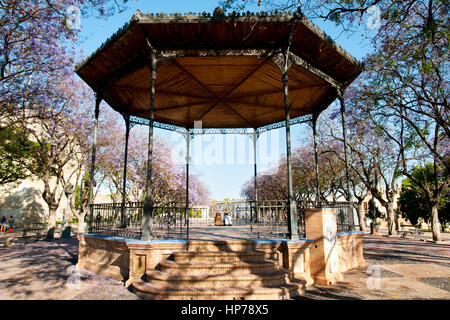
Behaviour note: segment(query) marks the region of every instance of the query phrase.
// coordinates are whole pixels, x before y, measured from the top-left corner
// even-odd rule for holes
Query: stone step
[[[265,253],[258,251],[175,251],[173,254],[173,259],[175,262],[186,263],[200,263],[213,262],[220,263],[243,262],[265,262]]]
[[[187,250],[190,251],[248,251],[253,249],[253,245],[252,241],[244,240],[229,240],[223,241],[217,240],[213,241],[207,240],[189,240],[188,243]]]
[[[162,272],[158,270],[151,270],[146,273],[146,280],[151,283],[159,283],[171,288],[189,287],[208,288],[215,288],[241,286],[271,287],[280,286],[286,283],[287,276],[285,272],[276,270],[271,273],[261,274],[244,274],[238,275],[224,274],[176,275]]]
[[[231,274],[235,275],[246,274],[261,274],[270,273],[277,269],[276,263],[271,261],[259,262],[254,262],[250,263],[241,261],[237,262],[220,263],[214,262],[192,263],[188,262],[184,263],[170,260],[162,260],[158,268],[163,272],[175,275],[198,275]]]
[[[173,288],[161,283],[151,283],[141,280],[133,281],[133,292],[142,298],[153,300],[280,300],[291,299],[296,296],[303,294],[305,285],[301,282],[290,283],[275,287],[261,287],[253,286],[249,287],[239,286],[232,287],[210,288],[183,287]]]
[[[154,269],[146,272],[144,280],[140,279],[133,282],[133,291],[139,296],[146,299],[181,299],[210,300],[223,299],[227,300],[256,299],[289,299],[303,293],[304,283],[300,281],[293,282],[289,281],[289,272],[285,270],[279,270],[276,262],[265,259],[266,253],[262,251],[252,250],[217,250],[218,247],[200,250],[204,244],[200,243],[194,248],[199,250],[175,251],[171,254],[171,260],[163,260],[159,263],[158,270]],[[242,244],[236,242],[237,246]]]

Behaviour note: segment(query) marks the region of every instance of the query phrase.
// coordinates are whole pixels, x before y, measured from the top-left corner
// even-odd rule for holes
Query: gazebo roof
[[[104,100],[117,111],[146,119],[149,118],[150,93],[149,44],[158,52],[158,62],[154,119],[158,122],[192,129],[195,121],[202,120],[202,128],[257,128],[285,120],[283,84],[279,65],[281,49],[286,47],[290,38],[289,98],[291,119],[325,109],[337,96],[337,87],[344,89],[363,71],[362,65],[347,53],[310,22],[297,14],[235,14],[170,14],[143,14],[138,11],[130,22],[117,32],[93,54],[76,68],[77,74],[96,91],[102,91]]]

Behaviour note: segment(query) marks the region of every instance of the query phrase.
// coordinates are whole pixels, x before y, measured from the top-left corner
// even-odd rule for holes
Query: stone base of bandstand
[[[77,268],[104,275],[129,285],[135,280],[143,276],[147,270],[152,270],[158,267],[160,262],[171,257],[175,251],[196,251],[200,252],[209,251],[254,251],[263,252],[266,259],[275,262],[277,268],[289,271],[291,277],[303,280],[308,284],[313,284],[309,272],[309,248],[312,244],[311,240],[305,239],[299,240],[277,239],[229,240],[159,240],[143,241],[119,237],[91,234],[78,235],[79,245],[79,254]]]
[[[190,284],[195,283],[208,290],[247,281],[250,287],[253,282],[262,284],[249,295],[241,294],[224,296],[218,299],[246,298],[251,299],[280,299],[302,294],[305,286],[314,285],[330,285],[343,280],[343,273],[351,269],[367,266],[363,257],[362,232],[347,232],[337,233],[335,228],[329,226],[335,219],[335,209],[310,209],[305,211],[307,239],[294,240],[284,239],[208,240],[159,240],[143,241],[118,237],[90,234],[79,235],[79,254],[77,268],[86,270],[121,281],[127,286],[138,287],[145,284],[169,282],[171,290],[178,283]],[[271,288],[275,287],[283,282],[281,291],[266,295],[262,293],[265,285]],[[214,275],[203,274],[206,265],[222,270],[226,277],[217,277],[218,270],[211,271]],[[184,299],[185,297],[174,295],[156,296],[157,299]],[[240,264],[239,270],[230,269],[229,264]],[[256,278],[262,267],[266,268],[261,272],[267,275],[261,278]],[[195,263],[200,266],[197,271],[188,263]],[[161,274],[161,269],[169,273],[175,279],[170,279],[167,274]],[[202,276],[211,282],[200,284]],[[209,293],[208,297],[198,296],[198,299],[215,298]],[[267,269],[268,262],[273,270]],[[237,257],[230,256],[230,251]],[[183,263],[182,258],[187,260]]]

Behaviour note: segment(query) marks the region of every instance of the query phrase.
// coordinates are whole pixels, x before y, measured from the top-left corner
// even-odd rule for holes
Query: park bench
[[[31,239],[35,238],[37,240],[36,241],[41,239],[46,236],[45,235],[45,224],[39,223],[37,223],[30,226],[26,227],[21,230],[23,234],[22,235],[22,236],[17,238],[22,239],[27,243],[28,240]]]
[[[417,230],[400,230],[398,231],[400,235],[402,238],[406,238],[407,235],[417,236],[422,235],[425,233],[421,231]]]
[[[5,241],[4,246],[7,247],[11,246],[13,244],[13,240],[17,239],[18,240],[22,239],[25,243],[26,244],[29,240],[34,238],[36,241],[44,237],[45,235],[45,228],[43,227],[33,226],[35,227],[28,227],[21,229],[16,229],[16,231],[21,232],[22,232],[22,236],[12,234],[5,237]]]

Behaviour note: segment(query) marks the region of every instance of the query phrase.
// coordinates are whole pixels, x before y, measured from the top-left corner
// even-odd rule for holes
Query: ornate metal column
[[[88,202],[89,204],[88,227],[88,233],[92,232],[93,211],[94,193],[93,189],[95,181],[94,177],[95,169],[96,148],[97,146],[98,124],[99,111],[99,107],[102,100],[102,95],[98,92],[96,93],[95,114],[94,132],[93,143],[91,161],[90,179],[89,192],[89,198]]]
[[[190,155],[190,141],[193,135],[187,130],[186,134],[185,132],[186,146],[186,194],[185,198],[186,204],[185,218],[187,229],[187,238],[189,238],[189,175]]]
[[[345,169],[346,173],[346,191],[348,198],[349,203],[352,197],[351,198],[350,187],[349,169],[348,158],[347,133],[346,123],[345,106],[345,100],[343,96],[343,92],[340,88],[338,91],[338,98],[340,102],[340,109],[342,124],[343,135],[344,149]],[[352,206],[349,206],[348,216],[350,228],[351,230],[355,230],[355,226]]]
[[[296,201],[294,196],[293,187],[292,174],[291,155],[290,132],[289,98],[288,91],[288,74],[289,46],[284,53],[284,58],[282,72],[282,79],[284,87],[285,120],[286,136],[286,145],[287,151],[286,155],[287,159],[287,167],[288,189],[288,204],[287,209],[288,217],[288,230],[290,239],[296,240],[299,239],[297,221],[298,215]]]
[[[316,197],[317,207],[320,207],[321,205],[320,185],[319,180],[319,166],[318,161],[317,140],[317,121],[319,114],[320,113],[314,113],[312,119],[313,138],[314,150],[315,169],[316,187]]]
[[[154,118],[154,105],[155,99],[156,77],[156,64],[157,62],[156,53],[148,40],[147,42],[150,53],[150,69],[151,73],[150,86],[150,101],[149,124],[149,132],[148,151],[147,168],[146,189],[146,193],[144,202],[143,206],[142,233],[141,240],[146,241],[153,239],[152,227],[153,221],[153,203],[151,187],[152,169],[153,138]]]
[[[259,218],[258,194],[257,173],[257,140],[259,136],[259,133],[258,133],[255,128],[253,135],[253,139],[254,167],[254,187],[255,191],[254,196],[254,210],[255,212],[254,221],[251,217],[251,230],[253,229],[253,225],[252,227],[253,222],[258,222]]]
[[[254,166],[254,188],[255,190],[254,199],[257,203],[258,199],[257,178],[257,144],[258,134],[255,128],[253,135],[253,142]]]
[[[125,140],[124,161],[123,182],[122,196],[121,213],[121,227],[124,228],[126,227],[126,223],[125,206],[126,198],[127,166],[128,150],[129,132],[131,127],[130,126],[130,118],[129,114],[123,114],[123,115],[125,122],[126,131],[125,132]]]

